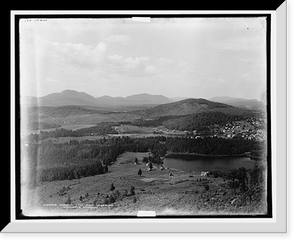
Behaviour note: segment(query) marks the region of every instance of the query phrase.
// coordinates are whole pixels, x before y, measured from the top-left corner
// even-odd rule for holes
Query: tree
[[[233,169],[233,171],[232,169],[228,175],[228,177],[231,181],[230,185],[232,189],[233,187],[234,191],[235,192],[236,192],[236,188],[238,188],[238,183],[237,181],[238,177],[238,173],[237,169]]]
[[[104,173],[108,172],[108,166],[106,165],[104,165]]]
[[[150,172],[151,171],[153,167],[152,162],[150,162],[149,165]]]
[[[135,164],[138,164],[138,160],[139,159],[135,158]]]
[[[141,176],[142,174],[142,170],[140,168],[138,171],[138,175]]]
[[[68,194],[68,198],[66,202],[64,203],[67,204],[71,204],[71,200],[69,195]]]
[[[238,177],[237,177],[239,181],[239,184],[241,192],[243,192],[247,191],[248,187],[247,185],[248,183],[247,170],[243,167],[242,167],[238,169],[238,174],[237,172]]]
[[[259,185],[259,184],[261,180],[261,170],[258,164],[255,164],[253,168],[250,172],[250,186],[252,187],[258,185]]]
[[[110,189],[110,191],[116,190],[115,189],[115,187],[112,182]]]
[[[131,186],[130,190],[130,194],[131,196],[135,195],[135,187],[133,186]]]

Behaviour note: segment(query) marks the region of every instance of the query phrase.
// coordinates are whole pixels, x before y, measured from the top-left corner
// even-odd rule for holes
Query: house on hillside
[[[200,174],[200,176],[208,176],[208,173],[210,172],[206,171],[202,171]]]

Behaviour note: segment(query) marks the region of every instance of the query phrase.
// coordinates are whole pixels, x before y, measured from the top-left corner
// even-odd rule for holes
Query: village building
[[[210,172],[206,171],[202,171],[200,174],[200,176],[208,176],[208,173]]]

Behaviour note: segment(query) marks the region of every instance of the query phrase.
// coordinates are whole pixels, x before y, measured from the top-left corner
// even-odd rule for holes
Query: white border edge
[[[11,143],[11,172],[11,202],[12,206],[11,213],[11,222],[1,232],[287,232],[287,195],[286,176],[287,172],[286,129],[286,115],[287,111],[286,92],[287,73],[286,64],[286,53],[287,3],[285,0],[280,7],[275,12],[265,11],[257,11],[254,13],[271,13],[272,22],[275,20],[281,20],[276,22],[276,30],[272,29],[271,37],[271,40],[276,40],[274,47],[271,47],[271,57],[274,48],[276,50],[275,65],[272,58],[271,70],[276,72],[271,74],[271,79],[275,74],[276,84],[271,84],[271,88],[275,86],[275,90],[272,89],[272,99],[275,94],[276,99],[276,103],[274,108],[274,100],[272,100],[272,112],[276,111],[276,117],[273,122],[276,120],[276,129],[272,123],[272,130],[276,135],[276,141],[272,153],[272,161],[276,159],[276,163],[280,163],[272,174],[272,179],[276,174],[276,196],[273,196],[274,219],[230,219],[230,221],[223,219],[135,219],[125,219],[81,220],[20,220],[15,220],[14,177],[14,155],[15,153],[14,142]],[[15,135],[13,131],[15,128],[14,122],[15,118],[14,104],[15,92],[13,84],[15,76],[14,71],[14,46],[11,45],[11,131],[11,138],[14,140]],[[18,14],[36,14],[31,11],[11,11],[11,40],[14,41],[14,16]],[[160,14],[176,14],[176,11],[164,11]],[[234,13],[245,13],[250,11],[237,11]],[[49,11],[42,11],[42,14],[49,14]],[[151,11],[145,11],[144,14],[151,14]],[[116,11],[104,14],[116,14]],[[225,14],[233,12],[227,11],[221,12]],[[199,11],[192,11],[192,13],[199,13]],[[102,12],[96,11],[96,15]],[[280,154],[276,151],[280,149]]]

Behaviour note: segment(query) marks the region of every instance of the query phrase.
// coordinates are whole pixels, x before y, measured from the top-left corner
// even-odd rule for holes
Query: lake
[[[167,167],[175,169],[181,169],[191,171],[211,171],[216,170],[224,172],[228,172],[233,169],[237,169],[241,167],[245,167],[247,169],[251,168],[259,161],[252,160],[248,157],[217,157],[203,156],[183,154],[169,154],[164,159],[164,167]]]

